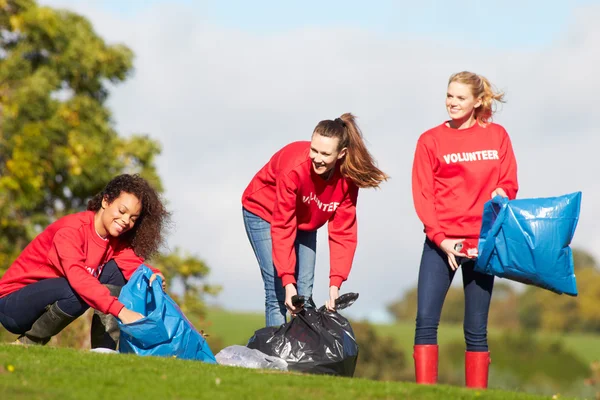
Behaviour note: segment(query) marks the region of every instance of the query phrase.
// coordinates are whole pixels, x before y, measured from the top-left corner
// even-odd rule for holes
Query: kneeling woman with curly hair
[[[163,241],[163,231],[169,220],[170,216],[155,189],[144,179],[137,175],[124,174],[116,177],[108,183],[104,190],[89,201],[87,211],[67,215],[52,223],[27,246],[0,279],[0,323],[10,332],[20,335],[17,342],[23,344],[45,344],[90,307],[96,310],[92,322],[91,346],[116,349],[119,332],[115,317],[119,318],[123,323],[131,323],[141,319],[142,315],[126,308],[117,299],[122,287],[141,263],[157,252]],[[153,269],[154,273],[164,278],[158,269]]]

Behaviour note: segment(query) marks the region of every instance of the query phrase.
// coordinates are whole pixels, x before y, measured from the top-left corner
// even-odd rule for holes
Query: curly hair
[[[166,209],[157,191],[143,178],[137,174],[122,174],[112,179],[101,192],[88,201],[87,209],[96,212],[102,207],[102,200],[106,200],[110,204],[120,196],[122,192],[128,193],[137,197],[142,202],[142,210],[132,229],[122,235],[121,239],[127,242],[138,256],[148,259],[158,252],[160,247],[164,243],[163,231],[170,223],[171,214]]]

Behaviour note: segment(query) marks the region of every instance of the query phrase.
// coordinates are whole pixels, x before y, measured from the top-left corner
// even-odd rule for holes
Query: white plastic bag
[[[232,345],[221,350],[215,357],[218,364],[230,366],[236,366],[257,369],[272,369],[286,371],[288,366],[287,362],[279,357],[269,356],[255,349],[250,349],[247,347],[239,345]]]

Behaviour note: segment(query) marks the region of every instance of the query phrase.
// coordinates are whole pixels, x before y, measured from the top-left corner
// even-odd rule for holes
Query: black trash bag
[[[347,319],[337,312],[327,311],[324,305],[317,310],[311,298],[307,302],[314,307],[306,307],[288,322],[278,327],[268,327],[257,330],[252,338],[248,341],[247,347],[258,350],[268,355],[281,358],[288,363],[288,370],[318,374],[338,375],[352,377],[355,370],[359,350],[352,327]],[[344,309],[354,303],[358,297],[358,293],[348,293],[339,297],[336,302],[336,310]]]

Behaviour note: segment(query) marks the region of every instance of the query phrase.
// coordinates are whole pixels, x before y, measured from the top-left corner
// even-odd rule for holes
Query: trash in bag
[[[270,356],[278,357],[286,361],[288,365],[288,370],[311,373],[337,375],[352,377],[355,370],[358,354],[358,347],[353,330],[348,320],[336,311],[330,312],[323,306],[317,309],[311,299],[306,302],[312,307],[306,307],[288,322],[278,327],[268,327],[257,330],[246,346],[252,349],[256,349]],[[336,302],[337,310],[345,308],[352,304],[358,297],[358,293],[348,293],[339,297]]]
[[[217,363],[214,356],[203,336],[197,331],[184,315],[177,304],[162,289],[161,277],[157,277],[150,286],[148,281],[153,273],[146,265],[141,265],[134,273],[129,281],[123,288],[119,296],[119,300],[127,308],[142,314],[145,318],[130,324],[124,324],[118,321],[121,332],[118,350],[122,353],[134,353],[140,355],[164,356],[203,361],[209,363]]]
[[[233,345],[223,349],[215,356],[218,363],[222,365],[259,369],[272,369],[284,371],[288,371],[288,365],[286,361],[278,357],[269,356],[255,349],[251,349],[245,346]]]
[[[572,252],[570,246],[579,218],[581,199],[581,191],[557,197],[511,200],[498,196],[485,204],[478,248],[479,255],[474,270],[547,289],[556,293],[577,296],[577,291]]]

